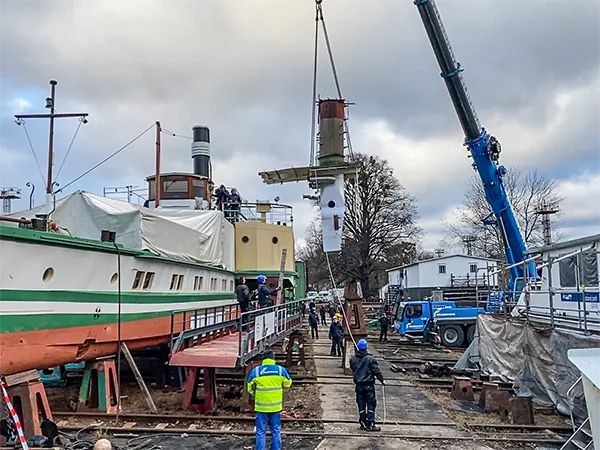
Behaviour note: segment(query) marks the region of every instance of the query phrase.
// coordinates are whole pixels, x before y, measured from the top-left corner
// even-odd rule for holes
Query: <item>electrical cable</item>
[[[68,147],[62,162],[55,178],[58,180],[58,178],[64,165],[72,147],[75,140],[83,122],[83,119],[79,119],[79,124],[76,130]]]
[[[106,158],[77,177],[62,187],[62,188],[55,192],[55,195],[63,191],[68,187],[94,170],[102,165],[124,150],[144,135],[151,129],[155,127],[155,123],[152,123],[151,125],[126,144],[114,152]]]
[[[192,140],[193,138],[189,136],[181,135],[170,131],[161,126],[161,132],[172,137],[176,137],[181,138]]]
[[[121,342],[121,321],[122,301],[121,270],[121,254],[120,249],[117,243],[113,242],[115,248],[117,253],[117,278],[118,300],[117,327],[117,339],[118,343],[117,354],[117,383],[120,389],[121,383]],[[117,398],[117,410],[115,418],[115,427],[118,423],[119,415],[121,411],[121,396],[119,391]]]
[[[25,133],[32,153],[37,166],[45,186],[46,182],[46,181],[38,159],[28,132],[26,127],[26,123],[23,119],[20,123],[24,126],[23,127]]]

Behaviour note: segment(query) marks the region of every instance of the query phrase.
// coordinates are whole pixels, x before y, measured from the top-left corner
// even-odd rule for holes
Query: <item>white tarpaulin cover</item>
[[[121,201],[78,191],[56,202],[56,207],[50,218],[62,228],[67,229],[72,236],[100,240],[101,230],[106,229],[116,232],[116,241],[128,248],[147,250],[159,255],[191,262],[199,262],[215,266],[220,266],[231,270],[235,270],[235,234],[233,225],[229,223],[220,211],[192,210],[184,210],[176,211],[151,209]],[[45,205],[30,210],[13,213],[9,216],[31,218],[45,210]]]
[[[577,348],[600,348],[600,336],[588,336],[562,329],[535,328],[518,319],[483,314],[478,316],[477,325],[479,339],[475,339],[456,364],[455,368],[474,368],[478,365],[482,372],[500,377],[506,381],[512,381],[518,390],[519,395],[532,395],[536,402],[546,406],[555,407],[559,413],[567,415],[572,408],[574,416],[582,417],[586,415],[583,391],[580,384],[568,397],[566,393],[580,376],[580,372],[567,357],[567,350]]]

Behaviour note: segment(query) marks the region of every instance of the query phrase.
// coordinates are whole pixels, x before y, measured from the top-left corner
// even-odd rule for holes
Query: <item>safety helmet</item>
[[[266,276],[264,275],[259,275],[257,278],[258,285],[259,284],[264,284],[266,281]]]
[[[368,349],[368,344],[366,339],[360,339],[357,344],[357,346],[358,350],[362,350],[363,351]]]

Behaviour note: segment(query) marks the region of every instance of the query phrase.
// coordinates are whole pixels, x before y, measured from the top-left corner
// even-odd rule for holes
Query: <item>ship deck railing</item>
[[[223,211],[226,218],[232,222],[260,222],[285,226],[292,227],[293,223],[293,211],[291,206],[277,203],[262,202],[252,203],[245,202],[240,204],[225,203],[223,206]]]
[[[302,325],[302,300],[295,300],[242,313],[237,305],[227,305],[210,308],[181,310],[173,311],[171,318],[171,349],[170,364],[175,366],[190,367],[238,367],[262,352],[280,342]]]

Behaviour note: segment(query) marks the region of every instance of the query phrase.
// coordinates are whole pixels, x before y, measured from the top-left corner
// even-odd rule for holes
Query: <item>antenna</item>
[[[477,241],[477,237],[473,235],[467,235],[461,238],[466,247],[467,253],[468,256],[472,256],[472,250],[473,244]]]
[[[84,125],[88,122],[87,118],[90,114],[86,113],[56,113],[55,108],[55,99],[57,80],[50,80],[51,91],[50,96],[46,98],[46,103],[45,107],[50,110],[50,114],[24,114],[14,115],[16,124],[20,126],[26,121],[23,119],[39,119],[37,118],[49,119],[50,126],[49,131],[48,160],[48,171],[46,191],[46,206],[48,214],[52,209],[52,199],[54,194],[53,187],[55,183],[53,179],[54,151],[54,137],[55,119],[60,118],[78,118]]]
[[[544,245],[552,245],[551,226],[551,221],[550,216],[559,212],[559,208],[556,202],[547,202],[544,200],[535,208],[535,214],[542,216],[543,235]]]

